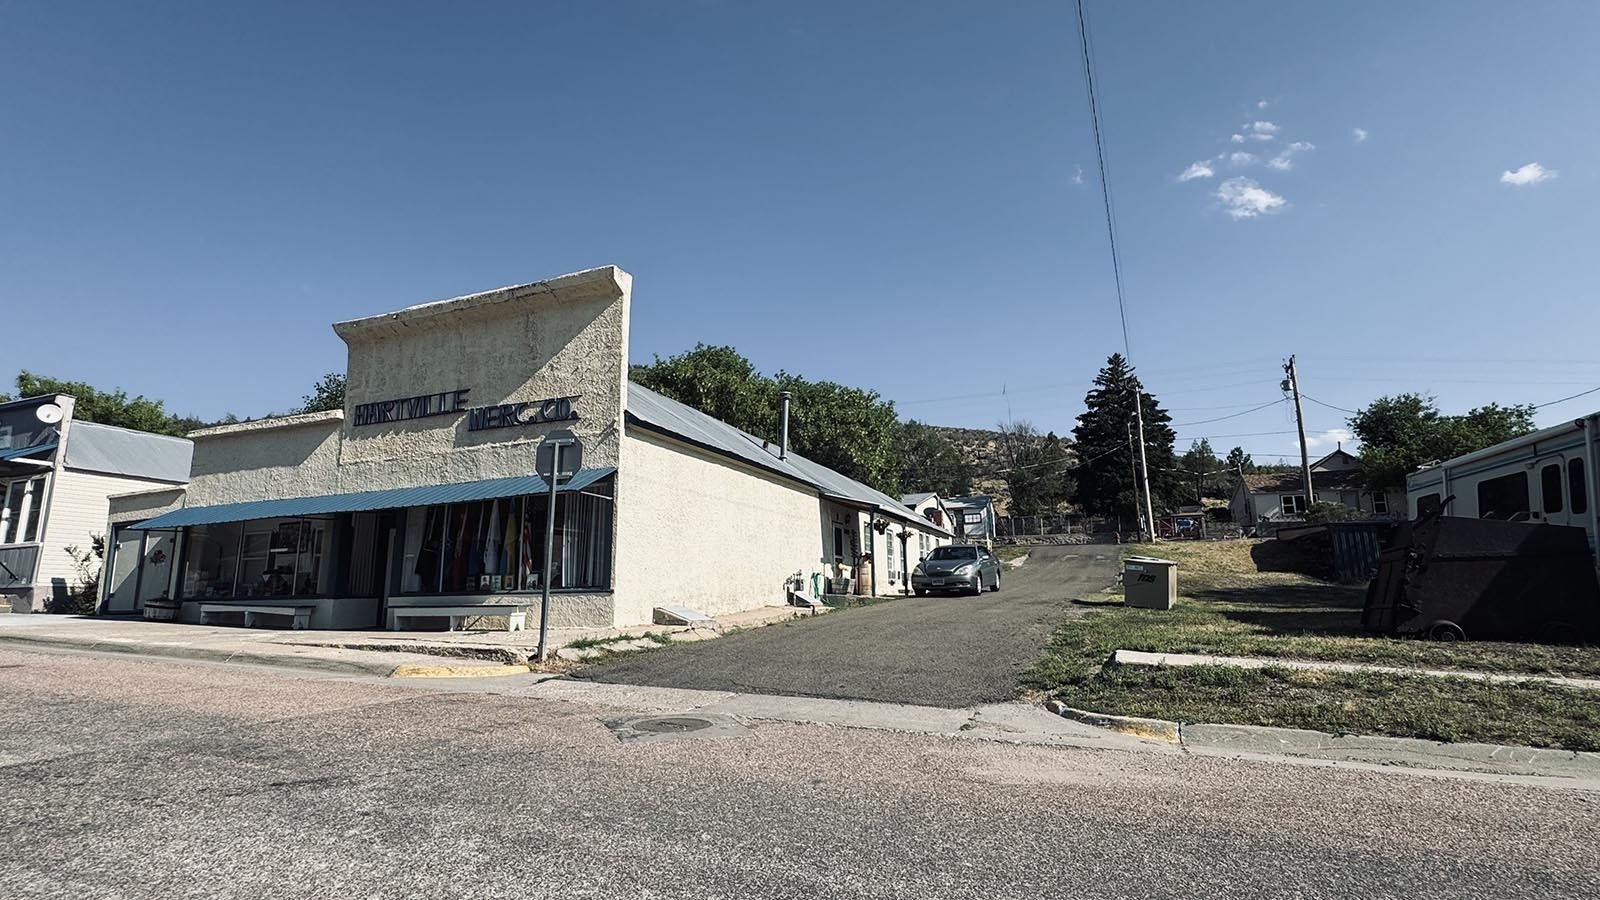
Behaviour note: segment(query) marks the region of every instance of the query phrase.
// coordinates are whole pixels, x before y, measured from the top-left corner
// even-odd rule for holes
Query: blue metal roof
[[[537,474],[463,483],[226,504],[183,508],[134,524],[132,528],[148,530],[273,518],[281,518],[391,509],[475,501],[548,492],[549,487]],[[581,490],[614,473],[615,467],[583,469],[557,487],[558,491]]]
[[[0,461],[18,459],[53,450],[58,446],[55,442],[22,448],[0,450]]]

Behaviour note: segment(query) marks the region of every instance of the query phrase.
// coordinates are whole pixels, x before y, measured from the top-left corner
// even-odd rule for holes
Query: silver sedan
[[[977,545],[951,545],[936,548],[917,565],[911,576],[911,583],[914,593],[919,596],[946,591],[978,595],[985,589],[999,591],[1001,583],[1001,569],[999,561],[987,548]]]

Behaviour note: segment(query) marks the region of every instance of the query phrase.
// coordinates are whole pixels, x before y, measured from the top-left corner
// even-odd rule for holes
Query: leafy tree
[[[1074,458],[1067,444],[1052,432],[1041,435],[1029,422],[1019,421],[999,426],[1001,437],[1000,445],[1003,468],[1000,473],[1005,481],[1010,498],[1010,508],[1013,515],[1031,516],[1052,513],[1072,495],[1073,483],[1069,473]]]
[[[1530,405],[1503,406],[1496,404],[1475,408],[1462,415],[1442,415],[1433,397],[1408,393],[1377,398],[1347,421],[1349,426],[1362,444],[1361,469],[1364,482],[1375,490],[1403,485],[1405,476],[1423,464],[1465,454],[1533,431],[1534,408]]]
[[[345,404],[346,374],[334,372],[325,374],[312,388],[312,393],[304,396],[302,404],[295,412],[302,413],[342,410]]]
[[[166,411],[162,401],[149,399],[141,395],[130,398],[126,392],[120,389],[108,392],[98,390],[87,383],[66,381],[38,375],[24,370],[18,373],[15,383],[18,396],[23,398],[51,394],[66,394],[75,398],[74,419],[162,434],[181,435],[185,430],[180,420]]]
[[[752,363],[731,347],[700,344],[690,351],[630,368],[630,379],[752,434],[775,443],[779,436],[778,392],[785,389],[792,393],[790,445],[796,453],[892,495],[899,491],[901,473],[895,459],[894,442],[900,426],[892,405],[873,392],[827,382],[812,382],[784,371],[770,377],[758,372]]]
[[[900,485],[902,492],[934,492],[945,497],[966,495],[970,493],[973,473],[972,469],[949,439],[936,428],[911,419],[896,431],[895,452],[900,469]]]
[[[1178,467],[1183,473],[1183,482],[1181,490],[1186,501],[1198,491],[1199,495],[1194,497],[1194,502],[1199,502],[1201,497],[1211,495],[1217,485],[1221,484],[1219,477],[1222,462],[1215,455],[1207,439],[1192,442],[1191,448],[1180,457]]]
[[[1257,468],[1250,455],[1240,447],[1235,446],[1223,462],[1223,467],[1235,473],[1251,474]]]
[[[1170,426],[1170,417],[1144,388],[1121,354],[1113,354],[1099,373],[1085,399],[1086,410],[1074,431],[1077,452],[1082,461],[1076,471],[1078,502],[1085,512],[1092,515],[1121,516],[1136,520],[1143,506],[1132,469],[1138,462],[1136,447],[1130,445],[1129,429],[1135,421],[1135,397],[1142,398],[1146,452],[1153,502],[1158,514],[1182,494],[1175,475],[1174,443],[1175,434]]]

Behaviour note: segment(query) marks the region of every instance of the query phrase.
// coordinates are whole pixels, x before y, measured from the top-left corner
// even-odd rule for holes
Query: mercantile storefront
[[[916,558],[951,540],[951,533],[878,491],[626,380],[631,276],[613,266],[432,303],[334,325],[348,348],[346,409],[233,424],[193,432],[193,462],[187,488],[112,497],[104,591],[127,596],[129,580],[139,583],[137,606],[149,618],[324,628],[441,627],[462,614],[535,616],[546,579],[552,592],[551,626],[622,626],[650,622],[657,608],[683,606],[710,615],[785,602],[791,588],[849,577],[866,564],[879,592],[903,586]],[[537,459],[556,435],[569,440],[553,494]],[[154,538],[174,552],[158,561],[146,551]]]

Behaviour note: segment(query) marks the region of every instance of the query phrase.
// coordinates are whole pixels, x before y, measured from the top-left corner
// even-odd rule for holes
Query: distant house
[[[969,543],[977,543],[991,545],[996,534],[997,519],[993,499],[985,495],[973,495],[973,496],[950,498],[945,501],[956,526],[957,537]]]
[[[956,526],[952,526],[951,514],[946,502],[934,492],[922,492],[901,496],[902,504],[940,527],[954,530]]]
[[[1287,522],[1302,522],[1308,505],[1302,472],[1288,472],[1245,475],[1236,488],[1231,506],[1235,522],[1246,529]],[[1361,482],[1358,457],[1340,448],[1311,464],[1315,501],[1342,503],[1359,516],[1384,517],[1403,515],[1403,492],[1398,490],[1368,490]]]

